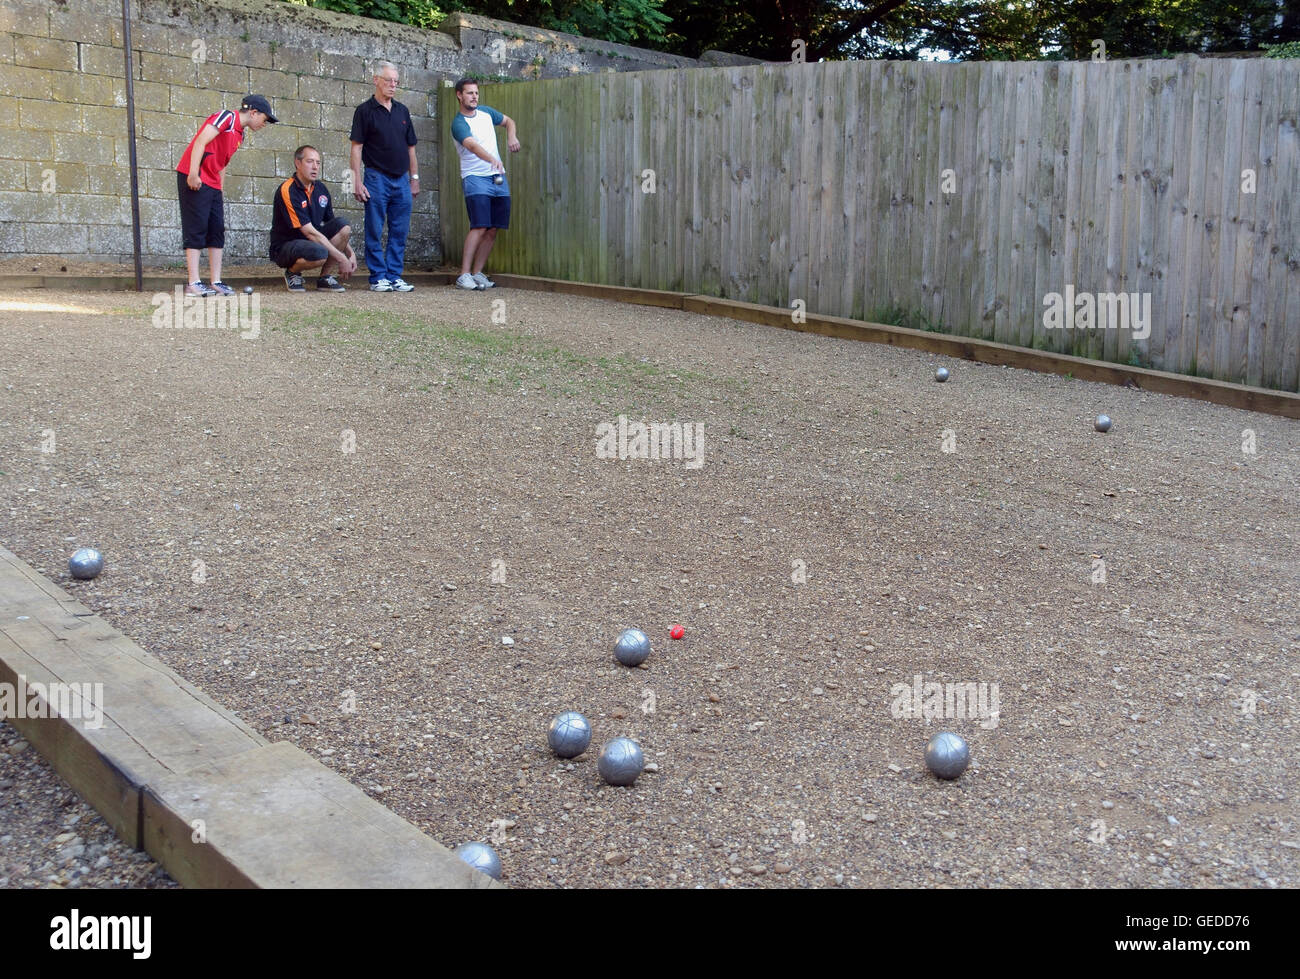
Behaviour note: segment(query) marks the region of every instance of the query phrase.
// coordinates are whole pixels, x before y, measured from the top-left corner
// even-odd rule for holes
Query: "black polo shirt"
[[[377,169],[391,177],[396,178],[408,173],[410,168],[408,148],[418,143],[409,112],[403,104],[394,100],[390,109],[385,109],[373,96],[355,109],[350,136],[351,142],[363,144],[362,160],[365,167]]]
[[[335,218],[332,206],[332,198],[324,182],[319,180],[307,187],[303,186],[295,176],[284,181],[278,189],[273,199],[273,221],[270,233],[270,250],[272,254],[284,243],[305,238],[300,229],[307,224],[314,225],[319,232]]]

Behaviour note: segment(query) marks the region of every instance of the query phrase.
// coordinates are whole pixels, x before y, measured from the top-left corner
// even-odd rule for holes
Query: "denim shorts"
[[[463,180],[467,212],[471,229],[486,228],[508,229],[509,225],[511,202],[508,179],[500,185],[495,184],[491,176],[467,176]]]
[[[463,188],[465,197],[476,196],[509,197],[510,193],[508,179],[503,173],[503,183],[499,185],[495,184],[491,175],[477,175],[463,177]]]

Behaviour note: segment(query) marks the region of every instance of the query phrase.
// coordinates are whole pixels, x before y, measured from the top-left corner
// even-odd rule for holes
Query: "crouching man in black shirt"
[[[317,289],[340,292],[346,290],[332,272],[336,268],[339,276],[347,278],[357,269],[357,260],[349,242],[351,230],[345,219],[334,217],[330,192],[319,178],[322,157],[314,147],[305,144],[295,151],[295,176],[283,182],[275,194],[273,205],[273,220],[270,236],[270,257],[274,263],[285,269],[285,283],[290,292],[305,292],[302,271],[320,267]]]

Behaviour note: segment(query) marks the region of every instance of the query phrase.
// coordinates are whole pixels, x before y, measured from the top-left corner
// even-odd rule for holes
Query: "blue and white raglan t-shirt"
[[[471,176],[490,176],[495,172],[492,165],[462,146],[465,139],[472,137],[491,155],[500,160],[495,128],[504,121],[504,115],[491,107],[480,105],[472,117],[458,111],[452,125],[452,132],[459,156],[462,179]]]

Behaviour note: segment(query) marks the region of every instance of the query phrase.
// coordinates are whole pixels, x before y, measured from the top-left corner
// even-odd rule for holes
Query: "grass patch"
[[[697,371],[665,366],[624,355],[591,356],[501,327],[485,329],[449,324],[417,314],[334,308],[277,316],[272,330],[398,365],[439,372],[438,382],[417,388],[424,392],[436,387],[477,387],[507,391],[523,388],[566,398],[586,396],[599,403],[625,402],[632,391],[639,401],[652,402],[665,397],[687,397],[704,382],[742,392],[749,388],[750,380],[712,377]],[[638,409],[628,408],[623,413],[634,416]]]
[[[1151,365],[1149,358],[1145,356],[1140,349],[1135,346],[1130,348],[1127,360],[1127,365],[1135,368],[1150,369]]]

